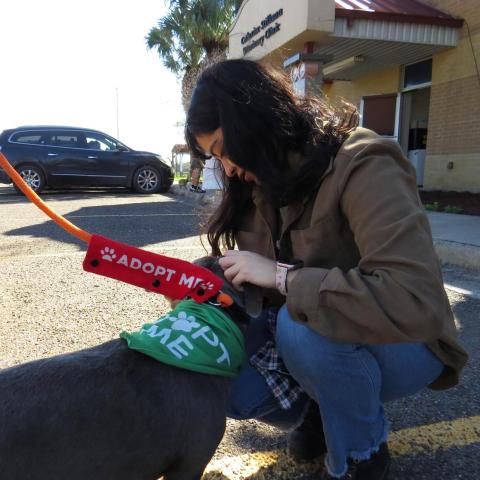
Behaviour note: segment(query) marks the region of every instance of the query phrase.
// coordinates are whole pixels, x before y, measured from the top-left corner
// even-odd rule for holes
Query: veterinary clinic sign
[[[264,45],[265,40],[270,38],[275,34],[280,31],[280,23],[275,21],[283,15],[283,8],[281,8],[273,13],[268,15],[261,21],[259,25],[255,26],[246,34],[241,39],[241,43],[243,47],[243,54],[245,55],[257,47]],[[260,37],[257,36],[262,33]]]

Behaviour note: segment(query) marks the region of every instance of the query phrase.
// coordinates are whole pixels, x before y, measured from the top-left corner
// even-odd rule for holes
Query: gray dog
[[[155,480],[163,475],[165,480],[199,480],[224,434],[226,419],[225,412],[229,389],[229,378],[202,374],[169,366],[128,348],[123,340],[117,339],[89,349],[35,361],[0,371],[0,478],[6,480]],[[247,322],[245,297],[225,283],[223,290],[236,301],[226,312],[237,324]],[[197,262],[223,278],[223,272],[213,257],[205,257]],[[258,296],[249,311],[258,310]]]

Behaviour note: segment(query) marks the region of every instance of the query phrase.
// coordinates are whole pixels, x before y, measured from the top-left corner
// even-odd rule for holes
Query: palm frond
[[[156,49],[166,68],[179,76],[188,73],[189,81],[181,83],[185,85],[192,85],[192,78],[206,58],[225,57],[225,53],[228,47],[229,32],[235,18],[235,14],[242,2],[238,0],[164,0],[169,6],[168,14],[158,20],[157,25],[151,29],[145,38],[148,49]],[[188,93],[183,92],[184,99],[188,98]]]

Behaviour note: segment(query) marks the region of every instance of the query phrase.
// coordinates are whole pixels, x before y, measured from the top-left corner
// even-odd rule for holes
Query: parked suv
[[[48,187],[123,186],[130,188],[139,193],[155,193],[169,190],[173,182],[173,170],[156,154],[132,150],[121,142],[99,131],[81,128],[54,126],[25,126],[12,129],[4,130],[0,135],[0,150],[33,190],[38,193]],[[0,183],[10,183],[12,182],[0,166]]]

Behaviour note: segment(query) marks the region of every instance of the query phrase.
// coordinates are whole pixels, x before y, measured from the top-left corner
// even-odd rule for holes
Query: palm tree
[[[182,100],[185,110],[188,108],[192,87],[200,70],[209,64],[221,58],[225,58],[228,45],[228,35],[237,11],[243,0],[169,0],[169,12],[159,20],[157,26],[152,28],[146,38],[147,46],[151,49],[156,48],[165,66],[174,73],[182,78]]]

